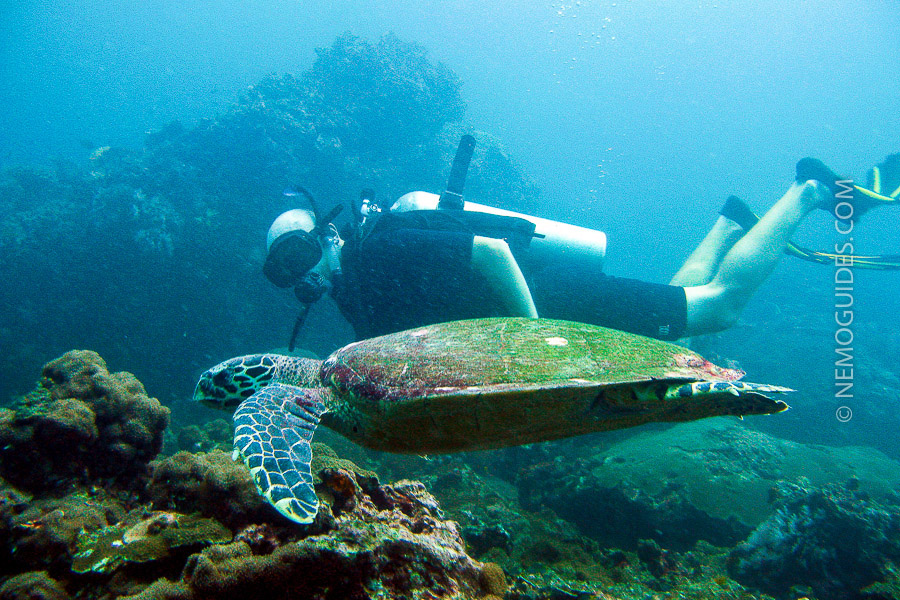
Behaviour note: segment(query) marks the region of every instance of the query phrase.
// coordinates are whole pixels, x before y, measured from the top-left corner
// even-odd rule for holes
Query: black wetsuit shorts
[[[586,322],[665,340],[676,340],[685,335],[687,308],[684,288],[680,287],[606,275],[602,273],[581,271],[560,266],[533,274],[530,279],[532,293],[539,315],[543,317]]]

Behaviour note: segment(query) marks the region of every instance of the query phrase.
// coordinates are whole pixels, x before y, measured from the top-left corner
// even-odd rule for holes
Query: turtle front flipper
[[[234,447],[234,458],[241,457],[250,470],[258,490],[276,510],[292,521],[305,524],[314,521],[318,507],[318,500],[315,494],[310,466],[312,457],[310,443],[321,416],[327,410],[317,390],[276,383],[259,390],[239,406],[233,417],[235,426]]]

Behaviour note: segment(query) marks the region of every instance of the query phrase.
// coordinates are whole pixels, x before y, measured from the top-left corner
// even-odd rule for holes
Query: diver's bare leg
[[[670,285],[685,287],[702,285],[710,282],[717,271],[726,254],[744,234],[745,230],[735,222],[723,216],[719,216],[712,228],[670,281]]]
[[[814,181],[793,184],[786,193],[726,254],[713,278],[707,284],[685,287],[687,302],[687,336],[723,330],[734,324],[748,300],[771,272],[782,257],[785,249],[798,225],[809,212],[825,203],[831,194],[824,185]]]

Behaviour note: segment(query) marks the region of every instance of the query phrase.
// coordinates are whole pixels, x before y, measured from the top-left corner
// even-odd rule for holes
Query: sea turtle
[[[259,492],[283,515],[301,524],[313,521],[319,504],[312,485],[310,441],[319,421],[361,445],[385,451],[425,454],[504,447],[630,427],[654,421],[687,421],[717,415],[773,414],[787,409],[787,405],[762,393],[792,391],[778,386],[738,382],[744,372],[719,367],[681,346],[597,326],[546,319],[496,318],[441,323],[352,343],[334,352],[325,361],[272,354],[258,354],[229,359],[204,372],[197,385],[193,399],[218,407],[239,405],[235,413],[234,459],[241,456],[250,469]]]

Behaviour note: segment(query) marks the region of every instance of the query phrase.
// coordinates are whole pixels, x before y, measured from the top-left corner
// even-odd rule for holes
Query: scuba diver
[[[331,222],[338,208],[322,218],[312,197],[302,188],[314,210],[294,209],[279,215],[268,232],[265,274],[277,287],[292,287],[304,307],[294,329],[291,347],[308,309],[327,290],[360,339],[445,321],[494,316],[541,317],[585,322],[666,340],[719,331],[732,327],[747,302],[787,251],[798,250],[789,239],[807,214],[818,208],[835,212],[837,206],[849,202],[856,217],[877,204],[896,200],[900,187],[900,155],[895,155],[879,166],[886,173],[863,189],[840,177],[817,159],[803,159],[798,163],[795,181],[775,204],[759,219],[736,197],[728,198],[714,226],[667,285],[605,275],[601,270],[607,240],[601,232],[479,205],[462,200],[462,187],[475,140],[466,135],[461,143],[446,191],[441,196],[415,191],[400,198],[388,211],[379,208],[371,192],[365,190],[356,209],[357,223],[341,235]],[[805,251],[822,263],[834,255]],[[881,186],[898,189],[890,195],[881,195]]]

